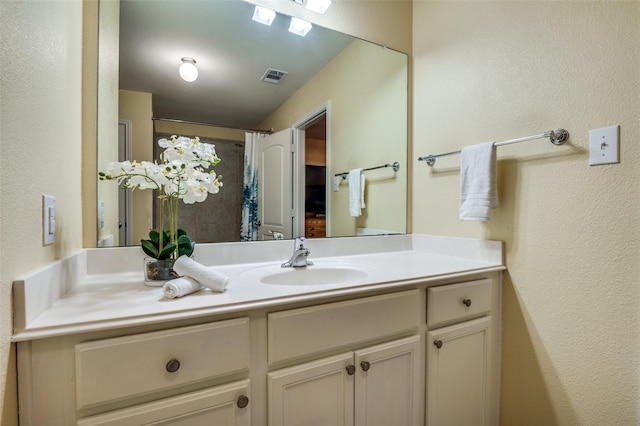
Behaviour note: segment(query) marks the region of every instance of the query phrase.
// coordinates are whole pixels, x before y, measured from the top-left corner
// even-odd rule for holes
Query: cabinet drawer
[[[390,294],[364,298],[272,313],[268,314],[268,360],[270,364],[302,357],[318,353],[344,349],[377,339],[394,336],[416,330],[420,321],[419,311],[420,307],[418,289]]]
[[[79,409],[102,403],[119,400],[243,371],[249,369],[249,320],[245,318],[232,320],[95,341],[77,344],[75,348],[76,360],[76,402]]]
[[[472,318],[478,317],[486,314],[491,310],[492,290],[491,281],[487,279],[457,284],[434,287],[428,289],[427,294],[427,324],[429,328],[433,328]]]
[[[250,426],[250,405],[241,401],[250,401],[249,380],[243,381],[182,395],[120,410],[81,419],[77,422],[77,426],[132,426],[153,424],[158,425],[162,424],[175,426],[184,425],[217,425]]]

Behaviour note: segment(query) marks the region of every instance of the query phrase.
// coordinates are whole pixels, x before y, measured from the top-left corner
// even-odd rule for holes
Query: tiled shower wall
[[[210,194],[204,202],[191,204],[180,203],[179,210],[179,227],[185,230],[191,239],[198,243],[239,241],[241,220],[241,210],[243,195],[244,142],[218,139],[212,139],[200,138],[201,142],[213,143],[221,161],[214,169],[217,175],[222,175],[223,186],[217,194]],[[158,209],[159,203],[156,197],[154,203],[154,228],[159,220]],[[155,137],[155,141],[163,137],[168,138],[172,135],[158,133]],[[159,152],[154,152],[154,158],[159,158]],[[156,150],[158,144],[154,144]]]

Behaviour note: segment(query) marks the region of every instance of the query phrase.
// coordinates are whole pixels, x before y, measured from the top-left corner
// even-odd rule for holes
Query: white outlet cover
[[[43,245],[49,245],[54,243],[56,239],[56,204],[55,197],[48,195],[43,195],[43,209],[42,213],[43,221]]]
[[[610,164],[619,163],[619,126],[613,126],[594,130],[589,131],[589,164],[593,165]]]

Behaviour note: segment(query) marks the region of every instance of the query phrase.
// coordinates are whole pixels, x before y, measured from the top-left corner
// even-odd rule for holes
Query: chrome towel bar
[[[569,138],[569,132],[564,129],[559,128],[554,130],[548,131],[540,134],[494,143],[495,146],[499,146],[513,144],[526,141],[544,138],[549,138],[551,143],[555,145],[562,145]],[[462,153],[460,150],[440,154],[430,155],[419,157],[417,161],[426,161],[427,165],[432,166],[435,164],[436,158],[446,156]]]
[[[368,171],[382,168],[391,167],[393,168],[394,172],[396,172],[399,170],[400,166],[399,162],[395,162],[392,164],[387,164],[375,167],[367,168],[363,169],[363,171]],[[340,176],[344,179],[348,176],[349,172],[344,172],[342,173],[336,173],[335,176]]]

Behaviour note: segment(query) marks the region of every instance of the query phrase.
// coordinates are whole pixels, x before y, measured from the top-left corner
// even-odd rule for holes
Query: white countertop
[[[462,277],[483,272],[503,270],[501,242],[415,235],[308,240],[312,260],[319,265],[334,262],[357,264],[359,268],[368,271],[365,277],[335,284],[301,285],[277,285],[261,283],[249,270],[273,265],[275,269],[288,258],[294,244],[290,241],[215,244],[198,246],[196,260],[228,276],[231,280],[225,292],[219,293],[204,289],[178,299],[165,299],[160,287],[145,287],[142,277],[142,257],[139,248],[84,250],[76,255],[14,282],[15,331],[12,341],[22,341],[76,333],[108,329],[248,310],[299,301],[312,301],[334,296],[358,294],[373,290],[388,289],[451,277]]]

